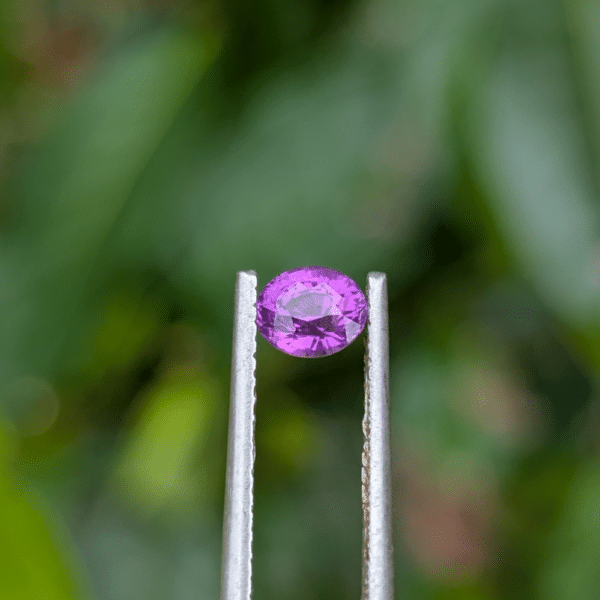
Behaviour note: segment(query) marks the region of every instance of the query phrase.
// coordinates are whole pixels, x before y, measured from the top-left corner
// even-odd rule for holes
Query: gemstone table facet
[[[277,276],[267,284],[257,299],[257,325],[260,332],[271,345],[288,354],[301,357],[319,357],[335,353],[350,344],[363,331],[367,318],[367,303],[363,293],[354,281],[342,273],[325,267],[312,266],[289,270]]]

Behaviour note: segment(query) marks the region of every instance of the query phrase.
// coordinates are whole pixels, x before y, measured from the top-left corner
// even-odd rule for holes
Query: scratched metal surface
[[[233,347],[229,429],[224,516],[221,600],[251,600],[253,495],[253,473],[255,453],[255,442],[254,438],[256,394],[255,390],[256,350],[256,322],[257,275],[252,271],[244,271],[237,274],[235,297]]]
[[[394,596],[393,584],[391,481],[390,435],[389,424],[389,360],[387,286],[385,273],[368,273],[367,282],[367,296],[369,308],[365,362],[365,414],[363,422],[364,442],[362,461],[363,546],[362,600],[392,600]]]

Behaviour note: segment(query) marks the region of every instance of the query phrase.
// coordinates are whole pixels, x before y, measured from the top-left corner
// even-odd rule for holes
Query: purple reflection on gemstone
[[[364,294],[353,280],[340,272],[324,267],[312,266],[289,270],[272,279],[265,287],[257,299],[257,326],[264,338],[271,344],[285,353],[302,357],[318,357],[335,353],[348,345],[360,334],[367,320],[367,304]]]

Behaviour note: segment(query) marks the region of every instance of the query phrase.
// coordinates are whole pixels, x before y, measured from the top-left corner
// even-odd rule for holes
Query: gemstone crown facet
[[[311,266],[289,270],[272,279],[261,292],[257,300],[257,325],[260,332],[271,345],[288,354],[301,357],[319,357],[335,353],[350,344],[363,331],[367,318],[367,302],[363,293],[354,281],[342,273],[326,267]]]

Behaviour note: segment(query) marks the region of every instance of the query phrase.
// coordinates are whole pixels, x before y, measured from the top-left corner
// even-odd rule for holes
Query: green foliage
[[[1,598],[91,598],[117,600],[184,600],[218,594],[234,272],[256,268],[261,286],[282,270],[310,263],[332,266],[363,282],[367,271],[386,271],[390,290],[391,378],[398,597],[426,600],[560,600],[596,598],[598,559],[597,397],[600,365],[599,254],[600,13],[594,0],[457,0],[264,2],[229,2],[81,4],[76,11],[62,4],[18,9],[11,1],[0,7],[0,219],[0,416],[4,456],[0,477]],[[360,345],[318,361],[295,361],[259,341],[254,595],[290,599],[358,597],[360,590],[360,486],[362,351]]]
[[[4,544],[0,582],[0,594],[6,598],[17,598],[21,600],[34,600],[42,597],[51,600],[79,600],[86,597],[75,573],[71,549],[66,541],[64,531],[59,531],[59,525],[49,511],[44,510],[25,495],[19,488],[11,470],[15,452],[15,441],[4,427],[0,439],[0,530]]]
[[[195,458],[205,441],[218,395],[207,379],[183,372],[172,377],[150,393],[145,400],[144,411],[138,417],[137,425],[128,436],[127,445],[115,465],[114,484],[119,487],[119,492],[133,507],[138,514],[151,516],[159,511],[187,508],[188,511],[197,511],[206,493],[207,482],[198,476]]]

